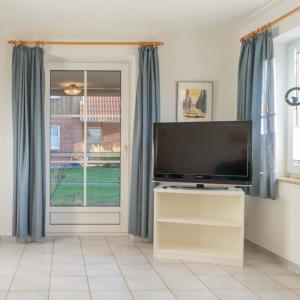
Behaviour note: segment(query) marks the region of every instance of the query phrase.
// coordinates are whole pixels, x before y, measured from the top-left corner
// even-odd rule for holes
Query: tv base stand
[[[203,184],[196,184],[196,188],[199,189],[204,189],[205,187],[205,185]]]
[[[183,186],[176,186],[162,185],[163,190],[164,189],[169,189],[167,188],[174,189],[199,189],[216,190],[226,190],[230,189],[229,187],[225,186],[216,186],[218,185],[211,186],[203,184],[197,184],[193,186],[189,185]]]
[[[155,198],[154,209],[154,257],[193,261],[205,263],[209,263],[233,265],[243,265],[244,247],[244,192],[240,189],[216,190],[218,189],[166,188],[162,186],[157,186],[154,191]]]

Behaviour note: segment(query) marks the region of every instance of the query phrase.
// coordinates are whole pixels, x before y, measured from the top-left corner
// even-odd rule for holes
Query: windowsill
[[[292,184],[296,185],[300,185],[300,178],[296,178],[285,176],[280,176],[282,177],[277,177],[277,180],[280,182]]]

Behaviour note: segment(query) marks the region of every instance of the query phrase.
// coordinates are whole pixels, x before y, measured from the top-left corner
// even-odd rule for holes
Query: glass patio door
[[[127,232],[128,171],[127,152],[128,131],[127,127],[128,105],[126,89],[123,87],[127,85],[127,70],[124,66],[110,65],[102,65],[100,69],[79,67],[78,65],[69,65],[58,69],[53,67],[48,70],[49,76],[49,126],[49,179],[48,212],[46,220],[48,233],[55,232]]]

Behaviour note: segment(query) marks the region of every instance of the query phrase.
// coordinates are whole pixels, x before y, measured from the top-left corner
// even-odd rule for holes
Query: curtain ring
[[[36,41],[35,44],[36,47],[40,47],[38,46],[43,47],[44,46],[44,42],[42,41]]]

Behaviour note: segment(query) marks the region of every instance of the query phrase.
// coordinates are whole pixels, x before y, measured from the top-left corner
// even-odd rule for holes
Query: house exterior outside
[[[121,121],[120,110],[120,96],[88,96],[86,105],[87,119],[87,151],[92,153],[103,152],[120,152],[120,146]],[[54,98],[51,102],[51,130],[50,134],[51,140],[50,144],[52,153],[82,153],[84,145],[84,110],[83,97],[79,96],[69,97],[62,96]]]

